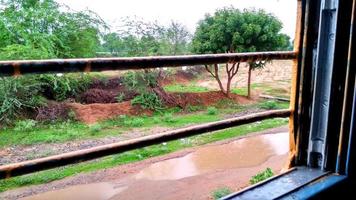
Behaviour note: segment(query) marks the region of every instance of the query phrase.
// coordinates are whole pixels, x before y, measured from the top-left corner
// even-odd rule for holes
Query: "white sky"
[[[203,19],[206,13],[213,13],[216,9],[231,5],[239,9],[255,7],[264,9],[269,12],[274,13],[284,24],[283,32],[294,38],[296,15],[296,6],[297,0],[56,0],[57,2],[66,4],[67,5],[74,10],[80,11],[78,10],[90,9],[98,14],[110,25],[115,29],[115,25],[119,24],[120,19],[127,16],[132,17],[136,16],[147,21],[157,21],[162,24],[167,24],[172,20],[177,21],[187,26],[191,33],[193,33],[199,20]]]

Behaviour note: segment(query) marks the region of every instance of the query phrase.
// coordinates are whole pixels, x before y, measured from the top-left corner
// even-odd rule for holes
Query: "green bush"
[[[39,79],[39,82],[43,83],[44,87],[44,91],[46,92],[47,97],[48,97],[57,101],[62,101],[68,98],[75,97],[87,89],[92,79],[89,75],[81,74],[82,75],[74,74],[64,74],[66,75],[58,74],[47,74],[43,75],[40,75],[38,79]]]
[[[232,193],[232,192],[229,188],[225,187],[221,188],[220,188],[214,191],[213,194],[212,193],[214,199],[216,200],[228,195]]]
[[[142,93],[142,94],[137,96],[131,101],[132,105],[140,105],[142,108],[147,109],[153,110],[155,111],[159,111],[163,109],[163,105],[160,99],[156,94],[152,92],[153,93]]]
[[[274,174],[272,170],[273,169],[268,168],[267,169],[259,173],[251,178],[250,181],[251,184],[255,184],[262,181],[267,179],[273,176]]]
[[[214,107],[208,107],[207,110],[207,114],[210,115],[216,115],[218,113],[218,109]]]
[[[32,129],[36,126],[37,122],[33,120],[21,120],[23,121],[19,121],[15,123],[15,126],[14,130],[17,131],[27,131]]]
[[[278,107],[278,106],[277,102],[273,101],[267,101],[262,103],[258,106],[262,109],[271,110],[273,109],[277,109]]]
[[[131,71],[124,74],[123,81],[124,85],[131,90],[141,93],[147,92],[147,89],[156,87],[158,84],[157,80],[160,73],[156,70],[146,70],[144,71],[135,71],[133,72]]]
[[[27,116],[32,110],[32,112],[37,108],[45,104],[45,99],[41,96],[42,84],[35,80],[34,76],[24,76],[22,77],[18,77],[0,78],[0,122],[7,124],[12,124],[14,119]]]

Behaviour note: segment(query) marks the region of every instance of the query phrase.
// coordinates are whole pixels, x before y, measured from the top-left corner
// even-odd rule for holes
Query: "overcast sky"
[[[189,30],[193,33],[199,20],[203,18],[206,13],[213,13],[216,9],[231,5],[240,9],[253,7],[257,8],[261,8],[275,14],[284,24],[283,32],[294,38],[295,25],[296,19],[296,4],[297,0],[89,0],[57,0],[57,2],[66,4],[74,10],[79,11],[79,10],[90,9],[98,14],[110,25],[115,29],[115,25],[117,25],[121,18],[128,16],[132,17],[136,16],[144,19],[148,21],[153,21],[157,20],[160,23],[166,25],[172,20],[177,21],[187,26]]]

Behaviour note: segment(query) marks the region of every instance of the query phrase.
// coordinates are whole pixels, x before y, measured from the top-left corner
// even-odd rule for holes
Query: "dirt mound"
[[[127,115],[134,116],[146,114],[151,116],[152,112],[148,110],[144,110],[139,106],[132,106],[130,101],[126,101],[122,103],[116,103],[100,104],[98,103],[85,105],[77,103],[69,103],[67,104],[76,114],[78,120],[88,124],[92,124],[100,121],[108,119],[113,118],[120,115]],[[208,106],[213,105],[224,99],[229,99],[217,90],[213,92],[195,93],[172,93],[169,95],[173,98],[176,98],[176,101],[179,102],[179,106],[183,107],[183,108],[189,105],[196,106],[200,105],[204,106]],[[231,94],[230,100],[231,99],[238,103],[245,104],[253,103],[254,101],[242,96],[234,94]],[[168,107],[172,107],[172,105],[167,105]]]
[[[121,115],[132,115],[132,116],[145,114],[149,115],[153,113],[151,112],[146,110],[142,110],[139,106],[132,106],[130,101],[127,101],[122,103],[102,104],[90,104],[86,105],[75,103],[71,103],[67,104],[76,114],[76,116],[78,120],[88,124],[92,124],[97,122],[100,121],[108,119]]]
[[[134,91],[130,90],[124,86],[123,82],[122,77],[116,77],[118,78],[102,79],[94,79],[92,83],[90,84],[89,89],[80,95],[80,103],[88,104],[95,103],[113,103],[117,102],[117,97],[121,97],[122,102],[123,101],[127,101],[132,99],[138,94]]]
[[[224,94],[218,91],[212,91],[212,92],[192,93],[175,93],[176,97],[180,99],[181,104],[185,106],[192,105],[200,105],[207,106],[215,104],[224,99],[228,99]],[[228,98],[233,100],[238,103],[245,104],[253,103],[253,100],[251,100],[244,96],[242,96],[235,94],[231,94],[231,96],[232,97]]]
[[[86,104],[101,103],[115,103],[117,94],[114,93],[116,92],[113,92],[101,89],[89,89],[80,96],[81,102]]]

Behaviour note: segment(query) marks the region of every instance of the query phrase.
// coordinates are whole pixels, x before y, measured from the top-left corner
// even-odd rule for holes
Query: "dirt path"
[[[287,133],[282,138],[280,133],[289,131],[287,127],[281,127],[261,132],[251,134],[245,137],[223,141],[199,147],[187,149],[174,153],[130,164],[86,174],[82,174],[62,180],[46,184],[17,189],[0,194],[0,199],[17,199],[51,191],[56,191],[33,197],[29,199],[49,199],[53,197],[67,199],[170,199],[210,199],[212,190],[222,187],[228,187],[234,191],[241,189],[249,184],[249,180],[252,176],[268,167],[272,168],[275,173],[279,173],[287,157],[288,146]],[[224,157],[219,154],[224,152]],[[227,162],[233,160],[237,162]]]

